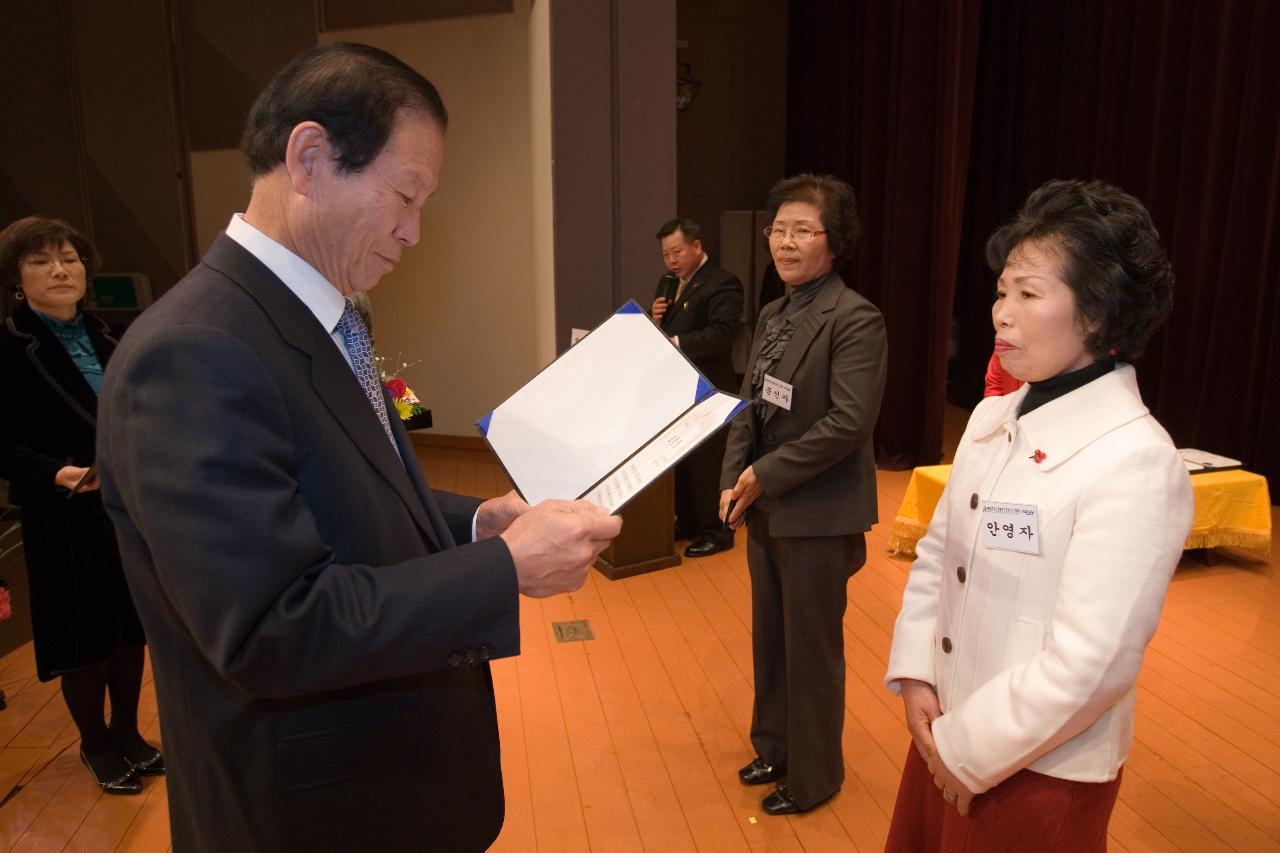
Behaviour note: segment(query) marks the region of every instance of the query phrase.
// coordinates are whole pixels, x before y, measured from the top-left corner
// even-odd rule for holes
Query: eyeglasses
[[[45,255],[31,255],[23,258],[22,263],[41,272],[50,272],[56,262],[65,270],[83,264],[85,260],[81,257],[68,255],[59,258]]]
[[[817,230],[804,226],[799,226],[788,228],[768,226],[762,229],[763,235],[772,242],[780,242],[788,237],[799,243],[808,242],[819,235],[826,234],[827,230]]]

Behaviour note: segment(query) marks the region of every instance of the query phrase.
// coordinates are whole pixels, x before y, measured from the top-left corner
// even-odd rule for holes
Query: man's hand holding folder
[[[622,518],[584,500],[569,501],[550,499],[541,502],[518,516],[500,536],[509,548],[516,567],[520,594],[537,598],[578,590],[584,584],[586,575],[598,556],[621,531]]]

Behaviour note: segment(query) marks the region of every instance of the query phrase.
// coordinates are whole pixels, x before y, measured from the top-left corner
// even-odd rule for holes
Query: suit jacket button
[[[944,637],[941,644],[943,650],[945,654],[950,654],[952,650],[952,643],[949,637]]]
[[[966,582],[966,576],[967,578],[965,567],[959,566],[957,569],[957,576],[960,583],[962,584]]]
[[[775,440],[775,434],[770,433],[765,436],[766,442],[773,443]]]
[[[977,493],[972,493],[970,500],[970,508],[975,510],[978,506],[979,499]]]

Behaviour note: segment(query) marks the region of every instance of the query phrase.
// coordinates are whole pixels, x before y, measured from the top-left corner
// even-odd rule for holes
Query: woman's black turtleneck
[[[1114,370],[1116,363],[1113,358],[1103,358],[1077,370],[1055,376],[1045,380],[1029,383],[1029,390],[1022,402],[1019,412],[1019,417],[1026,415],[1043,405],[1057,398],[1077,389]]]
[[[787,293],[787,300],[778,315],[783,319],[787,320],[801,313],[809,307],[815,299],[822,285],[831,277],[832,273],[828,272],[821,276],[806,282],[789,287]]]

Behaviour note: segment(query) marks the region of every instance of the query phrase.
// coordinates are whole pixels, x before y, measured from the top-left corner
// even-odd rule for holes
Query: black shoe
[[[159,750],[152,748],[151,754],[147,757],[140,761],[128,760],[135,774],[139,776],[156,776],[165,774],[165,767],[163,755]]]
[[[781,777],[783,771],[768,764],[762,758],[758,757],[738,771],[739,778],[742,783],[749,786],[770,783]]]
[[[109,781],[102,781],[88,760],[82,747],[80,753],[81,760],[89,770],[95,781],[104,793],[115,795],[129,795],[140,794],[143,790],[141,782],[137,778],[132,768],[119,778]]]
[[[127,735],[122,736],[115,732],[111,733],[126,760],[136,775],[141,776],[156,776],[165,774],[165,766],[162,752],[147,742],[135,729]]]
[[[773,792],[762,799],[762,807],[767,814],[774,815],[783,815],[796,813],[802,811],[790,793],[785,784],[779,783]]]
[[[708,556],[731,549],[733,545],[733,536],[731,532],[727,536],[719,534],[704,533],[683,551],[686,557],[696,558]]]

